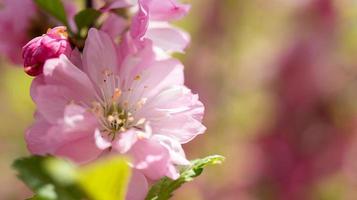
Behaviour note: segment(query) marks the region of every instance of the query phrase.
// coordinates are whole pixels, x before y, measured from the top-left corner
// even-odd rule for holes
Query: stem
[[[86,8],[92,8],[93,6],[92,0],[85,0],[85,4]]]

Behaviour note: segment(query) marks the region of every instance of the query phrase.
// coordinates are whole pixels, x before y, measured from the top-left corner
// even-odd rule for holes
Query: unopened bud
[[[44,63],[45,65],[46,60],[59,57],[62,54],[69,56],[71,52],[71,48],[70,44],[68,40],[68,35],[65,26],[59,26],[48,30],[46,34],[40,36],[33,39],[24,46],[22,50],[22,54],[24,61],[24,69],[27,74],[31,76],[36,76],[42,74]]]

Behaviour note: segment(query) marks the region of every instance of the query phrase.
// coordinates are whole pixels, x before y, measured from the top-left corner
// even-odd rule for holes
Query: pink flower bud
[[[43,66],[48,59],[55,58],[59,57],[62,54],[69,56],[71,52],[71,48],[70,44],[68,40],[68,35],[66,31],[66,27],[60,26],[48,30],[46,34],[40,36],[33,39],[24,46],[22,50],[22,54],[24,61],[24,69],[27,74],[31,76],[36,76],[41,74],[43,70]]]

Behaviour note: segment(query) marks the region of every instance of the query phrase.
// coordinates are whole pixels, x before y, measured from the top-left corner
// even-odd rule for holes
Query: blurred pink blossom
[[[46,60],[53,58],[58,58],[62,54],[69,56],[71,53],[71,46],[68,40],[68,36],[67,34],[66,27],[62,26],[58,27],[48,30],[46,34],[40,36],[33,39],[23,47],[22,54],[24,61],[24,69],[26,73],[32,76],[36,76],[42,73],[43,67]]]
[[[206,128],[201,124],[204,108],[197,95],[192,94],[190,90],[184,86],[183,67],[179,61],[171,58],[157,59],[153,50],[151,41],[146,40],[144,46],[134,54],[128,54],[124,57],[117,57],[115,46],[111,38],[104,32],[91,29],[88,35],[82,57],[82,62],[78,62],[76,67],[64,54],[58,58],[49,60],[44,64],[43,74],[34,79],[31,90],[32,97],[37,106],[36,121],[26,134],[26,140],[31,153],[40,155],[49,154],[66,157],[80,163],[88,162],[108,153],[117,153],[131,156],[133,168],[144,175],[146,179],[138,178],[136,180],[156,180],[164,176],[175,179],[179,175],[175,166],[189,164],[181,145],[190,141],[196,136],[204,132]],[[143,188],[135,188],[136,195],[141,195],[139,191],[146,192],[145,183],[136,183],[136,187],[143,186]]]
[[[31,21],[36,13],[36,10],[32,0],[2,0],[0,3],[0,54],[3,54],[13,62],[18,64],[21,63],[21,49],[23,45],[27,42],[28,38],[29,28],[31,25]]]
[[[37,10],[35,5],[32,0],[0,0],[0,54],[4,55],[8,59],[15,64],[22,64],[21,49],[34,35],[40,35],[49,27],[55,26],[61,24],[56,20],[49,16],[45,15]],[[77,8],[73,1],[67,0],[63,0],[63,2],[66,12],[69,24],[69,25],[74,32],[76,29],[74,22],[74,16],[77,11]],[[39,25],[35,23],[40,20],[42,21]],[[40,17],[46,16],[47,17],[44,19]]]
[[[264,187],[269,188],[272,198],[280,200],[291,199],[289,200],[311,199],[311,190],[322,178],[330,176],[340,170],[342,166],[346,143],[348,138],[344,131],[335,122],[331,109],[337,95],[335,91],[327,93],[321,83],[336,77],[336,74],[325,73],[334,61],[329,55],[334,49],[332,45],[334,40],[335,19],[337,15],[336,9],[330,0],[315,0],[302,9],[298,16],[304,26],[300,27],[302,32],[296,40],[280,58],[279,69],[275,82],[276,106],[275,114],[276,118],[270,130],[265,131],[265,134],[258,139],[258,145],[263,153],[262,157],[263,167],[259,175],[255,188]],[[327,76],[319,77],[323,72]],[[309,28],[308,23],[314,23]],[[263,193],[260,198],[265,198]]]

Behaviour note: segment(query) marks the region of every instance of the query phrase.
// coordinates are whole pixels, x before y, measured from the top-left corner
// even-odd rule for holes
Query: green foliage
[[[94,24],[94,23],[98,18],[101,14],[101,12],[97,10],[90,8],[86,9],[81,11],[82,12],[77,13],[74,19],[77,25],[77,27],[79,31],[80,32],[83,28],[87,28]]]
[[[84,168],[79,171],[79,183],[86,192],[91,196],[93,200],[124,200],[126,194],[127,188],[127,184],[129,181],[131,172],[126,160],[122,159],[113,159],[102,162],[96,163]]]
[[[35,196],[30,199],[33,200],[78,200],[82,199],[105,200],[120,200],[124,199],[125,194],[130,175],[130,169],[125,160],[121,158],[114,158],[110,160],[100,161],[85,167],[77,167],[67,161],[51,157],[31,156],[33,157],[22,158],[15,161],[13,166],[18,172],[18,177],[25,183],[35,192]]]
[[[188,167],[183,169],[180,176],[177,180],[173,180],[166,177],[162,179],[151,188],[146,198],[146,200],[166,200],[170,198],[173,194],[172,193],[182,185],[187,182],[191,181],[202,173],[204,168],[209,165],[221,164],[224,160],[223,156],[216,155],[212,155],[201,159],[194,160],[192,161],[192,165]]]
[[[126,195],[127,187],[130,177],[131,171],[126,159],[116,157],[111,159],[103,160],[82,167],[78,167],[67,161],[48,156],[33,156],[19,159],[14,162],[13,166],[18,172],[18,177],[24,182],[35,192],[35,196],[30,200],[78,200],[82,199],[101,200],[124,200]],[[180,176],[177,180],[172,180],[168,178],[163,178],[152,187],[147,196],[146,200],[166,200],[170,198],[173,192],[183,184],[191,181],[202,173],[204,168],[209,165],[221,164],[224,160],[224,157],[217,155],[213,155],[201,159],[193,160],[190,166],[182,169]]]
[[[80,199],[84,196],[80,189],[76,186],[74,182],[65,183],[58,180],[52,174],[48,167],[51,159],[55,158],[47,157],[33,156],[31,157],[23,158],[19,159],[14,162],[13,167],[19,172],[18,177],[30,187],[36,194],[35,199],[53,200],[60,199],[66,199],[71,200]],[[69,163],[65,161],[58,161],[58,165],[56,167],[58,171],[68,167]],[[71,178],[74,180],[74,177]]]
[[[68,24],[65,9],[63,4],[61,0],[34,0],[38,7],[46,11],[46,12],[54,17],[65,25],[67,26]]]

